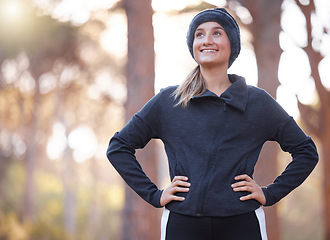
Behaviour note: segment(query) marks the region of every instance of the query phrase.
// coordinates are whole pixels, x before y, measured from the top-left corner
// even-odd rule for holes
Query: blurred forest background
[[[235,17],[240,24],[242,39],[242,52],[229,71],[245,76],[249,84],[264,87],[296,119],[307,134],[312,136],[317,144],[320,155],[320,162],[310,178],[300,187],[274,207],[266,208],[269,240],[330,240],[330,93],[330,0],[279,0],[275,1],[257,0],[216,0],[212,1],[182,0],[0,0],[0,240],[63,240],[67,239],[96,240],[152,240],[160,238],[160,225],[161,209],[154,209],[128,189],[105,157],[109,139],[117,131],[156,93],[163,87],[180,83],[196,63],[191,58],[185,42],[185,35],[192,17],[199,11],[214,6],[226,7]],[[290,155],[281,152],[276,144],[266,144],[260,157],[260,163],[256,169],[255,178],[262,186],[271,183],[290,161]],[[166,159],[162,145],[157,141],[152,141],[145,149],[137,152],[137,156],[148,175],[162,188],[169,183]]]

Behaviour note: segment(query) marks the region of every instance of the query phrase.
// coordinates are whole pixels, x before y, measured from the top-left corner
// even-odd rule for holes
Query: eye
[[[205,35],[201,32],[196,32],[195,37],[195,38],[202,37]]]
[[[214,33],[215,36],[220,36],[221,34],[221,32],[219,31],[217,31],[215,32]]]

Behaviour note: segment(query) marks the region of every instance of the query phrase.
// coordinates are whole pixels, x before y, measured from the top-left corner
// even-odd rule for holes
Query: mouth
[[[205,49],[200,51],[203,53],[210,53],[217,52],[217,50],[211,49]]]

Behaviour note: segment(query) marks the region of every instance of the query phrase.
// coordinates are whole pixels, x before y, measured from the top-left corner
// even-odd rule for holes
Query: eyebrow
[[[223,27],[214,27],[211,29],[220,29],[224,31],[225,31]],[[205,30],[203,28],[199,28],[194,31],[196,31]]]

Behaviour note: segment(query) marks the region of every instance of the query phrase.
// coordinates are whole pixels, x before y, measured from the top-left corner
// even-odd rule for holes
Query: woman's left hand
[[[263,205],[267,204],[266,203],[266,199],[264,194],[261,188],[252,178],[245,174],[244,175],[240,175],[235,177],[234,179],[238,181],[240,181],[231,185],[231,186],[235,192],[244,191],[250,192],[251,194],[244,196],[240,198],[241,201],[245,201],[247,200],[254,199],[258,201]]]

